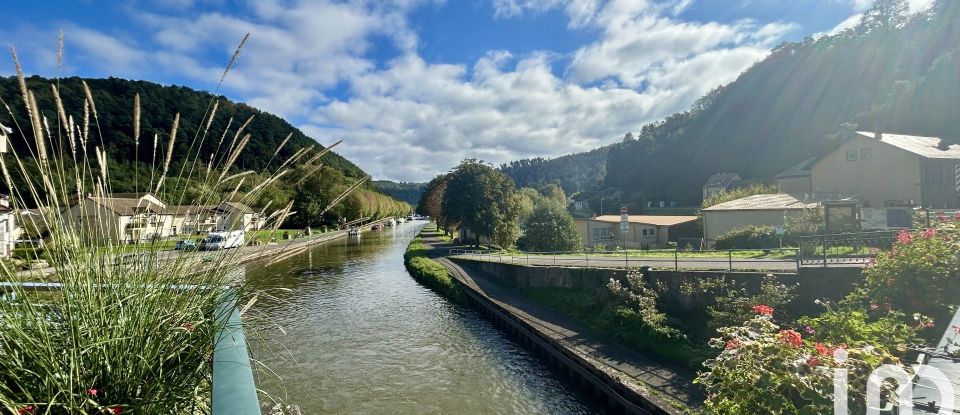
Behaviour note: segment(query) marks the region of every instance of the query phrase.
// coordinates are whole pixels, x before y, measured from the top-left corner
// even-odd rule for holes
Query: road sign
[[[776,235],[784,235],[785,231],[784,232],[784,227],[779,225],[775,227],[775,231]]]

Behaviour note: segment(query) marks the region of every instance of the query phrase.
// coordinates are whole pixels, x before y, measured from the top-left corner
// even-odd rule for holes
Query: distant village
[[[742,179],[736,172],[721,172],[713,175],[703,184],[702,194],[705,201],[721,193],[765,182],[775,184],[778,194],[756,194],[706,207],[699,211],[702,217],[693,215],[630,215],[627,211],[574,219],[585,247],[624,247],[629,249],[656,249],[671,246],[707,249],[721,236],[744,226],[769,226],[780,232],[790,217],[809,209],[823,209],[827,233],[913,228],[915,213],[919,210],[933,216],[960,208],[960,145],[944,146],[939,138],[859,131],[822,157],[804,160],[771,178],[751,180]],[[649,212],[676,210],[673,201],[648,202]],[[584,209],[587,205],[584,200],[571,202],[571,209]],[[621,225],[625,214],[628,224],[625,228]]]

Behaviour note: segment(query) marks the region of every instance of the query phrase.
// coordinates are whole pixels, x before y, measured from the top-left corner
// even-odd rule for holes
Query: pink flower
[[[807,359],[806,363],[811,367],[816,367],[820,365],[821,363],[817,357],[815,356],[811,356],[811,357]]]
[[[936,229],[932,228],[929,228],[924,230],[921,234],[921,238],[924,239],[930,239],[934,238],[937,234]]]
[[[869,307],[871,311],[872,310],[876,310],[879,309],[879,305],[875,303],[870,303]]]
[[[810,335],[814,335],[816,334],[816,330],[810,326],[809,325],[804,327],[804,331],[808,334]]]
[[[124,407],[120,405],[109,408],[108,411],[113,415],[117,415],[122,413],[124,409]]]
[[[818,354],[822,356],[832,356],[836,349],[828,346],[822,343],[817,342],[815,345],[815,349]]]
[[[870,254],[873,255],[877,255],[880,253],[880,249],[878,248],[871,248],[870,250]]]
[[[802,338],[801,334],[793,330],[783,330],[779,332],[778,337],[781,342],[793,348],[798,348],[802,346]]]
[[[900,230],[898,234],[897,235],[897,242],[901,244],[909,244],[913,242],[913,235],[908,232],[905,230]]]
[[[960,211],[959,211],[955,213],[954,220],[959,221],[960,221]]]
[[[97,396],[99,391],[97,389],[93,388],[88,388],[87,391],[88,394],[92,396]]]
[[[36,408],[32,405],[28,405],[18,409],[17,413],[19,414],[17,415],[22,415],[32,413],[34,413],[35,409]]]
[[[193,324],[188,322],[186,323],[185,323],[180,327],[182,328],[189,332],[192,332],[194,329],[195,328]]]
[[[738,340],[728,340],[725,349],[728,350],[735,349],[739,348],[741,344]]]
[[[767,305],[761,304],[757,304],[759,305],[756,305],[752,308],[755,313],[759,315],[768,316],[772,315],[774,310],[773,308]]]
[[[949,219],[948,218],[944,213],[943,215],[942,213],[937,216],[937,221],[940,222],[945,222]]]
[[[867,268],[868,267],[872,267],[876,265],[876,259],[874,258],[869,258],[866,263]]]

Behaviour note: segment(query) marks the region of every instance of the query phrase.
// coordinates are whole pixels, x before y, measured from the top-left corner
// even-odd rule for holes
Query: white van
[[[201,242],[199,246],[199,250],[216,250],[240,247],[244,245],[244,231],[240,230],[235,231],[225,232],[210,232]]]

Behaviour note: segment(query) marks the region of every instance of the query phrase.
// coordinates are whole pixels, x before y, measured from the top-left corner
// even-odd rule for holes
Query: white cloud
[[[67,38],[90,59],[148,78],[184,79],[211,89],[240,38],[249,31],[250,39],[224,86],[226,95],[296,121],[305,132],[324,144],[345,138],[346,143],[337,149],[379,179],[426,180],[468,157],[499,163],[532,156],[552,157],[602,146],[645,124],[681,110],[715,86],[732,81],[743,70],[764,56],[794,25],[743,21],[728,24],[679,21],[677,16],[692,4],[690,0],[492,0],[496,18],[515,18],[552,9],[562,10],[568,17],[567,27],[597,36],[565,56],[551,50],[519,54],[509,50],[492,50],[473,62],[428,62],[418,54],[420,39],[408,23],[409,11],[431,0],[355,0],[347,2],[294,0],[252,0],[238,11],[224,12],[197,11],[177,14],[137,11],[138,22],[150,32],[138,44],[120,37],[77,27],[77,38]],[[400,55],[389,62],[379,62],[369,55],[374,39],[389,39]],[[184,8],[198,9],[191,0],[169,0]],[[331,91],[349,89],[346,98],[333,99]]]

